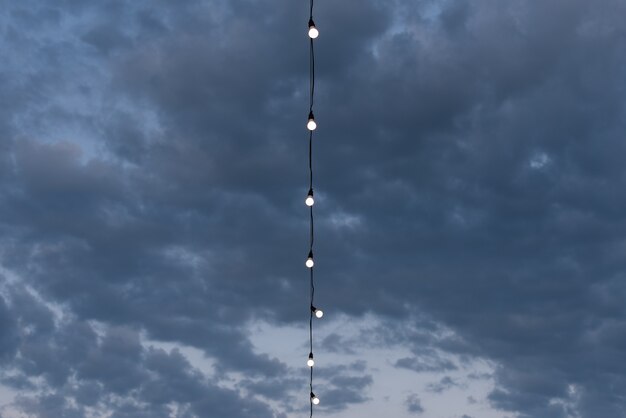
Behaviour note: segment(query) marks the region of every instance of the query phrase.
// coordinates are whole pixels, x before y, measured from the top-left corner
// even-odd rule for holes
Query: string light
[[[309,25],[308,23],[309,29],[308,34],[311,39],[316,39],[319,35],[319,31],[316,27],[312,18],[310,19],[309,20]]]
[[[308,118],[307,127],[310,131],[314,131],[317,127],[317,123],[315,121],[314,115],[312,111],[310,111]]]
[[[311,189],[310,189],[305,200],[305,204],[310,207],[314,205],[315,201],[314,200],[313,190]]]
[[[317,308],[313,306],[311,306],[311,310],[314,315],[319,319],[323,317],[324,314],[322,310]]]
[[[306,126],[309,131],[309,191],[305,200],[305,204],[309,207],[310,219],[310,232],[309,253],[307,258],[305,264],[309,269],[310,281],[310,298],[309,331],[310,350],[306,365],[310,368],[310,417],[313,418],[313,406],[318,405],[320,401],[313,391],[313,370],[315,363],[313,353],[313,317],[322,318],[323,314],[321,310],[314,307],[314,296],[315,292],[313,251],[314,237],[314,225],[313,206],[315,202],[313,194],[313,172],[312,155],[313,133],[317,127],[313,111],[315,84],[315,67],[314,40],[319,36],[319,32],[315,25],[313,18],[313,14],[314,0],[310,0],[310,14],[308,24],[309,48],[310,52],[310,87],[309,110],[308,120]]]
[[[305,263],[306,267],[311,268],[313,268],[314,264],[313,255],[312,250],[309,254],[307,259]]]

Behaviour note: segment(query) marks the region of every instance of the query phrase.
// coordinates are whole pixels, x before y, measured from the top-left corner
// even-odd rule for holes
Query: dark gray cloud
[[[436,371],[444,371],[457,369],[457,366],[450,360],[439,358],[438,354],[433,353],[433,356],[425,359],[414,357],[407,357],[396,360],[395,366],[397,367],[409,369],[419,372]]]
[[[0,335],[0,360],[3,364],[11,360],[16,353],[19,343],[17,326],[11,312],[7,306],[5,300],[0,296],[0,327],[3,331]]]
[[[21,381],[35,382],[34,378],[42,378],[44,383],[35,383],[42,391],[38,393],[31,388],[32,395],[20,395],[14,404],[26,413],[39,417],[84,417],[89,411],[101,414],[112,412],[115,417],[136,416],[170,417],[172,404],[177,406],[177,416],[204,416],[218,412],[221,416],[272,417],[276,415],[264,403],[245,397],[238,391],[220,387],[213,382],[220,380],[193,368],[185,357],[176,349],[168,351],[152,347],[146,348],[140,344],[139,333],[131,328],[111,327],[102,336],[90,324],[74,319],[66,319],[51,326],[49,332],[37,332],[26,327],[22,328],[20,351],[22,358],[14,362],[12,368],[5,371],[2,383],[16,389],[23,389]],[[44,311],[45,307],[37,306],[37,300],[32,298],[20,318],[25,319],[34,310]],[[22,312],[22,308],[16,307],[15,311]]]
[[[24,392],[15,405],[32,416],[83,417],[89,407],[119,417],[170,416],[168,401],[177,405],[177,416],[280,417],[269,402],[294,403],[303,377],[274,356],[256,352],[246,325],[254,318],[280,325],[304,323],[302,257],[306,249],[305,186],[306,40],[298,36],[306,22],[306,6],[283,0],[270,7],[254,1],[122,2],[32,1],[0,2],[0,107],[0,263],[19,279],[0,278],[0,355],[2,384]],[[317,167],[319,186],[319,300],[351,318],[374,315],[386,325],[355,338],[331,333],[321,346],[335,353],[357,353],[361,347],[404,347],[412,354],[391,361],[401,369],[444,372],[460,367],[447,354],[466,362],[478,357],[497,363],[491,405],[522,417],[622,417],[626,414],[624,276],[624,154],[626,41],[623,26],[626,8],[617,0],[591,5],[588,1],[464,1],[352,1],[317,5],[320,25]],[[366,401],[374,378],[365,367],[332,375],[319,369],[328,386],[323,405],[334,412]],[[195,369],[180,351],[146,347],[141,337],[198,348],[215,363],[214,376]],[[234,387],[226,385],[235,373],[245,376]]]
[[[407,409],[411,414],[420,415],[424,413],[425,411],[421,404],[421,402],[419,398],[416,394],[411,394],[413,395],[408,396],[405,402],[406,404]]]
[[[373,377],[368,372],[368,366],[366,362],[362,360],[358,360],[348,364],[330,365],[327,367],[320,367],[315,374],[321,381],[320,385],[323,389],[323,411],[336,412],[344,410],[351,404],[359,404],[370,400],[368,391],[373,382]]]
[[[436,393],[441,393],[449,389],[456,387],[460,387],[464,386],[457,382],[449,376],[444,376],[439,382],[433,383],[427,385],[426,390]]]

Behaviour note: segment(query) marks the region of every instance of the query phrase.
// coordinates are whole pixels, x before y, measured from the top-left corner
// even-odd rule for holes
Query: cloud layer
[[[270,6],[250,0],[166,2],[30,1],[1,7],[0,122],[0,356],[2,385],[19,394],[7,408],[36,417],[291,417],[306,408],[306,377],[275,355],[258,352],[251,339],[250,321],[264,321],[277,327],[304,325],[306,285],[302,266],[306,249],[306,151],[303,124],[307,109],[306,5],[280,0]],[[354,353],[354,363],[320,370],[320,381],[326,383],[325,412],[348,414],[352,405],[377,402],[367,394],[374,378],[361,347],[401,347],[411,355],[388,360],[396,369],[441,375],[421,391],[444,394],[462,385],[446,374],[477,358],[496,365],[489,405],[515,417],[623,417],[626,413],[624,278],[624,163],[626,41],[622,30],[626,7],[616,0],[597,5],[582,1],[350,1],[317,4],[319,95],[316,102],[319,131],[316,144],[319,299],[333,311],[355,320],[371,315],[383,324],[353,338],[331,333],[320,344],[328,352]],[[403,398],[409,414],[430,414],[417,387]],[[200,351],[211,366],[200,370],[185,353],[184,347]],[[276,341],[297,346],[301,341]]]

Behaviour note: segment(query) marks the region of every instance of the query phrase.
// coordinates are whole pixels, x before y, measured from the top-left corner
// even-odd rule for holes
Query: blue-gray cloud
[[[416,394],[411,394],[413,395],[408,396],[405,402],[408,411],[412,414],[419,415],[423,414],[425,410],[424,409],[419,398]]]
[[[306,7],[282,0],[269,9],[253,1],[125,2],[29,1],[0,4],[0,53],[0,262],[20,280],[3,277],[0,301],[0,376],[5,385],[31,394],[18,397],[16,405],[33,416],[83,417],[87,408],[102,408],[117,417],[168,416],[165,399],[178,404],[178,416],[281,416],[262,399],[290,401],[303,377],[275,358],[255,352],[245,326],[251,318],[279,324],[303,323],[302,302],[306,220],[301,200],[305,187],[303,117],[306,112],[306,39],[297,36],[306,22]],[[623,417],[625,380],[624,241],[624,128],[625,6],[617,0],[593,6],[586,2],[433,1],[424,3],[354,1],[319,6],[319,139],[315,153],[320,192],[319,219],[320,301],[353,318],[372,313],[389,325],[358,340],[368,346],[404,346],[412,355],[394,360],[396,366],[418,372],[451,370],[458,366],[442,354],[487,358],[497,364],[491,405],[521,416]],[[320,377],[328,380],[327,408],[336,411],[367,400],[373,377],[364,368]],[[194,369],[179,352],[143,347],[139,336],[195,347],[216,363],[213,377]],[[355,352],[356,342],[344,336],[330,335],[322,346],[337,353]],[[246,375],[233,390],[220,384],[231,372]],[[442,338],[437,323],[454,333]],[[55,305],[68,316],[56,318]]]

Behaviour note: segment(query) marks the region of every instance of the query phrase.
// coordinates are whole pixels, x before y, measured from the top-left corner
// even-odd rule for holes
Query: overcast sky
[[[316,299],[327,315],[315,322],[316,394],[322,399],[315,416],[338,418],[624,418],[626,409],[626,2],[617,0],[317,0],[315,15],[321,33],[316,45]],[[308,249],[307,183],[308,41],[308,1],[192,0],[178,1],[0,0],[0,418],[301,418],[308,413],[308,275],[303,263]]]

